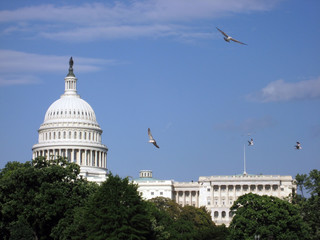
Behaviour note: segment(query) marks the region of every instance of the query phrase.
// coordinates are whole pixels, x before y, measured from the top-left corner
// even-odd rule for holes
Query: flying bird
[[[248,141],[248,146],[253,146],[254,144],[252,137],[250,141]]]
[[[151,133],[151,131],[149,127],[148,130],[149,142],[153,144],[155,147],[159,148],[159,147],[156,142]]]
[[[216,29],[221,32],[225,37],[224,38],[225,41],[230,43],[230,40],[244,45],[248,45],[235,39],[228,35],[224,32],[218,28]]]
[[[296,142],[295,149],[299,150],[302,149],[300,142]]]

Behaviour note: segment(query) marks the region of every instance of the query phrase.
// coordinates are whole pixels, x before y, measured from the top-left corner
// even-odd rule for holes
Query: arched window
[[[221,216],[222,214],[222,218],[225,218],[226,216],[226,212],[224,211],[223,210]]]
[[[214,213],[214,218],[218,218],[219,217],[219,213],[220,212],[216,211]]]

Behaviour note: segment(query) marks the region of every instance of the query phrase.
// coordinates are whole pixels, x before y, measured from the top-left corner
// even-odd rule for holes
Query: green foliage
[[[297,174],[296,179],[297,186],[300,191],[301,195],[297,195],[293,201],[299,206],[301,215],[302,215],[303,219],[309,226],[311,235],[310,239],[316,240],[320,239],[320,200],[319,196],[320,190],[320,171],[315,169],[310,171],[309,175],[303,174],[301,175]],[[306,198],[303,193],[304,188],[308,194],[309,193],[311,197]]]
[[[35,239],[51,239],[55,237],[52,234],[61,221],[86,199],[89,194],[93,191],[93,187],[84,180],[78,177],[80,170],[79,166],[73,163],[69,163],[65,158],[59,158],[55,160],[47,160],[43,157],[39,157],[30,162],[24,164],[15,162],[9,163],[0,171],[0,204],[1,208],[0,217],[1,222],[0,227],[0,239],[19,239],[19,236],[25,236],[25,240],[31,236]]]
[[[137,186],[129,182],[128,178],[121,179],[118,175],[114,176],[110,173],[107,179],[91,197],[83,208],[78,208],[75,219],[76,220],[70,228],[75,229],[72,239],[93,239],[97,240],[101,239],[120,240],[136,239],[147,240],[151,232],[151,222],[147,210],[147,205],[140,197],[137,190]]]
[[[260,235],[260,239],[272,239],[291,240],[308,239],[308,229],[301,217],[297,208],[291,203],[287,201],[279,199],[279,198],[266,195],[262,196],[251,193],[249,193],[238,198],[238,199],[230,209],[236,213],[229,227],[230,235],[230,239],[254,239],[254,235]]]
[[[189,240],[203,240],[218,239],[225,240],[227,235],[227,229],[224,227],[216,227],[211,218],[210,214],[205,207],[198,208],[191,206],[187,206],[183,207],[176,203],[171,199],[160,197],[152,199],[148,201],[153,205],[150,205],[151,215],[152,220],[157,229],[153,229],[157,236],[153,239],[168,239],[173,240],[178,239]]]

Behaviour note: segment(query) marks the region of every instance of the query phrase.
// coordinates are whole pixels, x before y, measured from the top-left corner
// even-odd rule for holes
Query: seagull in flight
[[[300,142],[296,142],[295,149],[299,150],[302,149]]]
[[[216,27],[218,31],[219,31],[225,36],[224,39],[225,41],[230,43],[230,40],[244,45],[248,45],[235,39],[228,35],[224,32],[218,28]]]
[[[253,146],[254,144],[252,137],[250,141],[248,141],[248,146]]]
[[[149,142],[153,144],[155,147],[159,148],[159,147],[156,142],[151,133],[151,131],[149,127],[148,130]]]

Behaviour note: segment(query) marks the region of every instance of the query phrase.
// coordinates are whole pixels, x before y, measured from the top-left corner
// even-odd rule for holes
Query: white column
[[[218,202],[220,207],[221,205],[221,185],[218,185],[219,194],[218,192],[219,196],[219,201]]]
[[[71,162],[74,162],[74,149],[72,147],[71,152]]]

